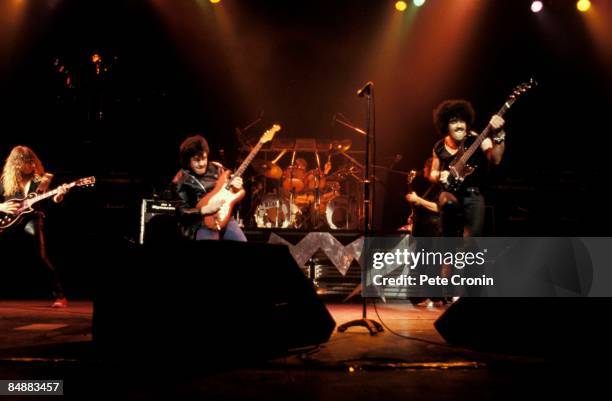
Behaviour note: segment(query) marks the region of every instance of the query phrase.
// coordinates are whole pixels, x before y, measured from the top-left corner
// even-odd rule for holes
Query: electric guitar
[[[204,216],[203,223],[206,228],[213,230],[218,231],[224,228],[230,220],[234,206],[244,197],[246,193],[244,189],[237,190],[230,185],[233,178],[241,176],[264,144],[272,140],[277,132],[281,130],[281,126],[276,124],[264,133],[257,144],[247,156],[233,175],[231,175],[229,170],[225,171],[218,179],[213,189],[201,199],[196,206],[199,209],[211,203],[215,203],[221,200],[225,201],[216,213]]]
[[[45,199],[55,196],[59,191],[60,186],[52,190],[42,194],[32,193],[28,194],[28,196],[24,198],[9,199],[7,202],[14,202],[18,203],[18,209],[12,214],[0,212],[0,234],[6,230],[16,225],[28,214],[34,211],[33,205]],[[90,177],[82,178],[65,185],[68,189],[74,187],[94,186],[96,180],[94,176]]]
[[[461,148],[449,164],[447,169],[449,172],[448,180],[440,183],[445,191],[454,192],[458,191],[465,178],[470,175],[476,170],[477,166],[470,164],[470,159],[478,149],[484,140],[491,134],[492,128],[489,123],[485,128],[476,138],[470,146],[466,149]],[[515,88],[502,107],[497,113],[502,118],[519,97],[538,83],[532,79],[528,82],[522,83]]]
[[[408,194],[415,191],[414,190],[413,182],[417,175],[417,171],[415,170],[411,170],[408,174],[406,178],[407,182],[407,194]],[[410,214],[407,219],[405,228],[407,228],[414,224],[414,218],[416,207],[416,206],[411,204],[411,210]],[[412,229],[409,230],[412,231]]]

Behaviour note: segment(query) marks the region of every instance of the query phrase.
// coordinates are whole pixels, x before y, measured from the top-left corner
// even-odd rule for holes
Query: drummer
[[[323,169],[317,168],[308,171],[307,170],[308,165],[305,159],[300,158],[295,161],[296,167],[302,171],[307,171],[307,173],[303,176],[303,183],[301,187],[303,188],[298,195],[295,196],[294,201],[298,206],[306,206],[315,203],[317,198],[316,193],[317,189],[320,191],[319,194],[323,208],[329,199],[324,196],[323,192],[327,187],[326,177],[332,169],[332,165],[329,159],[325,164]]]
[[[311,170],[307,172],[306,177],[306,189],[313,190],[317,189],[317,179],[319,180],[318,185],[319,189],[323,189],[325,186],[325,176],[328,175],[332,168],[331,158],[325,164],[323,170],[319,167]],[[299,164],[306,172],[307,168],[307,162],[303,159],[296,159],[296,164],[301,163]]]

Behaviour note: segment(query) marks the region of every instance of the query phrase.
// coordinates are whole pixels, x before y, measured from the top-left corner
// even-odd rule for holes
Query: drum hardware
[[[343,114],[339,113],[335,113],[333,117],[333,123],[338,123],[360,134],[364,136],[367,136],[367,132],[365,130],[361,129],[346,121],[344,120],[347,120],[345,116]],[[337,117],[342,117],[340,118]]]
[[[248,145],[249,140],[246,137],[245,133],[261,121],[264,115],[264,111],[262,109],[259,116],[254,120],[242,128],[238,127],[235,128],[236,137],[238,140],[242,148],[250,151],[251,146]]]
[[[347,139],[347,140],[332,141],[331,146],[332,149],[341,153],[347,152],[351,147],[352,145],[352,141]]]
[[[360,190],[363,181],[360,175],[364,166],[347,153],[352,145],[352,140],[340,140],[317,142],[313,139],[295,140],[292,146],[282,148],[273,160],[254,163],[255,169],[262,177],[276,180],[277,190],[260,197],[266,192],[265,182],[263,190],[253,206],[255,223],[258,227],[319,229],[324,226],[335,230],[356,229],[363,215],[358,199],[363,197]],[[343,154],[349,163],[331,174],[331,157],[337,153]],[[299,151],[314,154],[315,168],[307,171],[308,163],[303,159],[298,157]],[[276,163],[293,147],[289,166],[285,167]],[[327,153],[325,166],[321,161],[321,152]]]
[[[264,177],[276,180],[281,178],[283,174],[283,170],[277,165],[278,160],[287,152],[286,148],[285,150],[281,151],[277,157],[271,161],[261,160],[255,161],[252,163],[253,167],[257,173],[264,176]]]

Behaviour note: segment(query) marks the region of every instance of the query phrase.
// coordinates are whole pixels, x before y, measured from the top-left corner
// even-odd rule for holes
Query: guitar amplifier
[[[160,216],[170,219],[174,219],[178,202],[179,201],[173,201],[154,199],[143,199],[141,206],[140,221],[139,240],[139,244],[144,244],[147,235],[151,225],[150,224],[151,220]]]

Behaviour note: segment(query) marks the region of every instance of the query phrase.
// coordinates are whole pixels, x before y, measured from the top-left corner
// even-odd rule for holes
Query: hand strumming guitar
[[[8,201],[6,202],[0,203],[0,212],[6,213],[9,214],[15,214],[19,208],[19,203],[14,201]]]
[[[242,177],[238,176],[239,177],[234,177],[231,181],[230,185],[237,190],[239,190],[243,188],[243,181]]]
[[[449,184],[449,180],[450,172],[447,170],[443,170],[445,171],[441,171],[439,177],[439,182],[443,184],[443,185],[447,185]]]
[[[204,206],[200,209],[200,213],[203,215],[208,215],[216,213],[223,206],[225,202],[225,199],[217,199]]]
[[[412,191],[412,192],[407,193],[405,197],[408,202],[413,204],[417,204],[419,199],[419,196],[415,193],[417,192]]]

